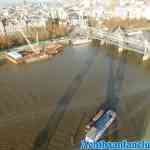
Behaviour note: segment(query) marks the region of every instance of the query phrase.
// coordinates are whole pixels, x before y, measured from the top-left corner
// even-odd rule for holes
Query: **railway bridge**
[[[135,31],[129,32],[124,30],[119,27],[111,31],[109,31],[109,32],[105,30],[92,28],[91,30],[92,32],[91,36],[93,40],[94,39],[100,40],[100,43],[101,45],[106,44],[110,44],[114,45],[118,47],[118,51],[121,52],[124,50],[127,50],[136,52],[143,55],[143,61],[148,60],[150,57],[150,42],[145,38],[144,37],[140,39],[138,38],[134,38],[134,36],[129,36],[132,35],[137,34],[142,35],[142,31]]]

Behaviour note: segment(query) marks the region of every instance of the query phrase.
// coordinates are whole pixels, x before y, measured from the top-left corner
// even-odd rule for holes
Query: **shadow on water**
[[[101,106],[103,110],[111,109],[115,111],[118,115],[118,106],[120,99],[120,92],[123,84],[125,71],[126,70],[127,58],[127,53],[125,50],[123,53],[118,55],[117,63],[115,59],[113,59],[113,56],[109,54],[108,56],[109,64],[108,77],[106,93],[106,102]],[[115,124],[114,122],[113,128],[117,129],[118,120],[116,118]],[[113,137],[116,138],[117,138],[118,134],[118,132],[116,131],[113,132]]]
[[[116,94],[116,100],[117,104],[116,107],[116,111],[118,116],[118,120],[115,123],[115,129],[118,129],[113,133],[114,138],[121,139],[136,140],[140,140],[145,134],[148,123],[148,115],[150,112],[148,108],[150,104],[150,99],[149,101],[150,96],[149,95],[150,89],[148,88],[138,91],[136,93],[122,97],[118,94],[122,91],[120,91],[123,84],[122,84],[124,80],[124,74],[127,69],[130,68],[130,64],[126,63],[131,59],[130,57],[128,57],[128,53],[124,54],[125,55],[120,57],[120,61],[117,73],[115,83],[116,81],[116,85],[114,93]],[[118,123],[119,125],[121,121],[121,125],[122,126],[118,127]],[[132,56],[132,60],[133,59],[138,59],[134,57],[134,58]],[[139,67],[137,64],[136,65],[136,67]],[[126,111],[121,111],[124,109]],[[122,127],[121,128],[121,129],[118,128]],[[120,67],[120,72],[119,70]]]
[[[53,136],[54,136],[58,126],[60,122],[63,118],[65,112],[68,108],[71,100],[76,93],[80,86],[84,78],[88,72],[90,68],[94,61],[95,56],[96,58],[97,52],[98,51],[94,50],[92,56],[88,56],[85,61],[85,66],[81,72],[77,74],[70,85],[67,89],[63,96],[60,98],[57,104],[55,111],[50,116],[47,124],[40,132],[36,138],[33,146],[33,150],[48,150],[48,146]]]
[[[112,56],[109,56],[109,69],[108,76],[109,74],[108,79],[107,85],[106,98],[106,104],[104,105],[110,109],[114,109],[112,110],[117,111],[117,107],[119,100],[120,96],[119,95],[123,84],[125,71],[126,70],[127,58],[127,53],[126,51],[121,54],[119,54],[117,62],[116,63],[118,64],[115,64],[115,58],[114,60]]]

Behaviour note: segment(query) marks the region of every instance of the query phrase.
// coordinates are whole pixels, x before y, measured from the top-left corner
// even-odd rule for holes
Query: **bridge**
[[[109,32],[105,30],[92,28],[91,30],[92,32],[92,39],[95,39],[100,40],[101,45],[106,44],[110,44],[114,45],[118,47],[118,51],[121,52],[124,50],[127,50],[136,52],[143,55],[143,61],[148,60],[150,57],[150,42],[147,41],[147,39],[142,39],[132,38],[134,37],[128,35],[133,34],[135,33],[130,32],[126,32],[121,29],[120,27],[113,31],[109,31]]]

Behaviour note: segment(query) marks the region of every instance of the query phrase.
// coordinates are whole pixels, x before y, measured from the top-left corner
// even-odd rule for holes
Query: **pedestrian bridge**
[[[135,52],[139,53],[143,55],[143,61],[148,60],[150,57],[150,42],[147,41],[147,39],[143,39],[133,38],[133,36],[128,36],[132,33],[130,32],[124,32],[121,28],[117,28],[116,30],[110,32],[100,29],[95,29],[93,28],[91,29],[92,33],[92,39],[95,39],[100,40],[101,45],[106,44],[110,44],[114,45],[118,47],[118,51],[121,52],[124,50],[134,51]]]

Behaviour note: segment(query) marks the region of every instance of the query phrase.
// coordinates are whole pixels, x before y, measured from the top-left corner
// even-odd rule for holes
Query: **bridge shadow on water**
[[[123,53],[118,55],[117,57],[113,58],[112,54],[108,54],[108,63],[109,67],[108,71],[108,77],[106,93],[106,98],[105,103],[99,108],[107,110],[110,109],[114,110],[117,114],[117,118],[111,128],[106,133],[106,139],[109,139],[109,135],[111,140],[140,140],[145,134],[148,123],[148,114],[150,113],[149,109],[150,103],[150,97],[149,92],[150,94],[150,88],[148,89],[144,89],[133,94],[124,96],[121,96],[121,93],[123,93],[122,88],[124,84],[125,80],[126,71],[127,71],[130,64],[128,64],[128,53],[129,52],[125,51]]]
[[[120,91],[121,91],[124,79],[125,72],[127,63],[127,51],[123,51],[125,52],[121,53],[117,56],[117,60],[113,58],[114,57],[110,54],[108,54],[108,66],[109,64],[108,73],[108,77],[106,93],[106,98],[105,103],[99,108],[106,110],[110,109],[115,111],[117,114],[118,117],[118,110],[120,98]],[[117,118],[114,123],[112,127],[111,126],[111,130],[113,130],[113,134],[112,135],[114,139],[117,139],[118,137],[118,131],[116,130],[114,130],[118,128],[118,118]],[[110,131],[108,131],[107,130],[106,135],[108,135]]]

